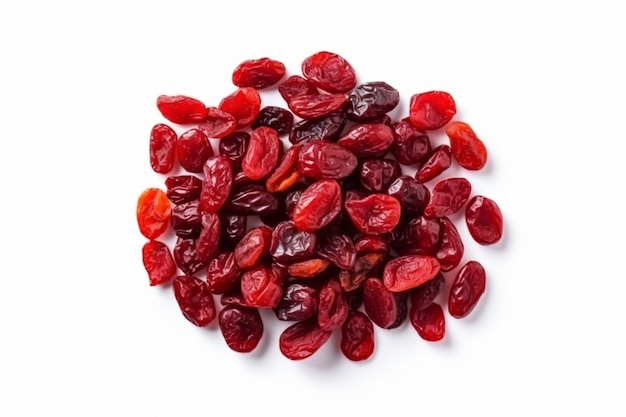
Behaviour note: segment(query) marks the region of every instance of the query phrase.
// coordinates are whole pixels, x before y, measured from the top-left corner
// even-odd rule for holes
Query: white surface
[[[623,193],[625,82],[623,9],[611,8],[396,7],[394,2],[383,2],[387,8],[341,8],[331,1],[302,10],[268,3],[262,8],[166,6],[90,7],[19,5],[15,0],[1,5],[0,154],[0,416],[86,416],[315,415],[614,416],[626,414],[621,395],[626,371],[623,336],[625,283]],[[465,259],[480,259],[488,273],[488,290],[478,309],[465,321],[448,320],[445,343],[426,344],[407,323],[399,331],[376,331],[376,355],[367,363],[353,364],[338,355],[336,336],[308,361],[291,362],[281,356],[276,345],[282,326],[269,319],[259,353],[246,356],[229,351],[216,328],[201,331],[184,320],[169,289],[150,288],[139,258],[142,244],[134,215],[137,195],[148,186],[162,186],[162,178],[150,170],[147,154],[148,133],[152,125],[162,120],[154,104],[158,94],[189,94],[213,105],[235,88],[229,82],[232,69],[243,60],[266,55],[284,61],[291,73],[298,73],[302,58],[322,49],[341,53],[356,67],[360,81],[384,80],[401,90],[405,112],[410,94],[433,89],[449,90],[458,102],[459,118],[471,124],[489,148],[490,160],[486,171],[469,175],[476,192],[495,198],[505,215],[506,237],[498,247],[478,247],[460,224],[467,250]]]

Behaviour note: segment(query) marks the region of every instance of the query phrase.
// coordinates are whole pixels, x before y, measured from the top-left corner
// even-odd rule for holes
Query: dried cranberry
[[[487,163],[487,151],[485,146],[482,141],[478,138],[470,126],[465,123],[456,121],[451,123],[446,129],[446,133],[450,140],[450,146],[455,160],[464,168],[471,170],[479,170]]]
[[[357,256],[354,267],[350,270],[341,270],[339,276],[340,282],[343,290],[349,292],[357,289],[362,285],[366,278],[379,275],[378,272],[381,268],[386,258],[386,253],[375,252],[371,253],[365,253]]]
[[[340,269],[350,270],[354,267],[356,260],[356,249],[351,238],[345,233],[338,228],[334,227],[330,227],[321,231],[317,246],[317,252],[318,256],[331,262]]]
[[[349,104],[347,114],[350,119],[363,122],[374,120],[383,116],[392,110],[398,105],[400,97],[398,91],[385,82],[369,82],[358,86],[351,91],[348,96]]]
[[[318,94],[317,88],[309,81],[304,78],[297,75],[293,75],[288,78],[282,83],[278,87],[279,92],[283,98],[287,103],[293,98],[302,95],[313,95]]]
[[[255,88],[249,87],[244,87],[237,90],[222,100],[219,105],[219,109],[234,116],[237,122],[236,129],[241,129],[250,125],[256,118],[260,110],[261,100],[259,93]]]
[[[214,213],[218,212],[226,202],[230,194],[233,183],[233,170],[230,162],[226,157],[218,156],[207,160],[203,168],[205,178],[203,182],[200,200],[201,208],[203,212]]]
[[[442,145],[437,147],[418,171],[415,178],[421,183],[427,182],[437,177],[451,166],[452,156],[450,147],[446,145]]]
[[[219,155],[228,159],[233,167],[239,168],[246,152],[250,138],[249,134],[245,132],[234,132],[220,139],[219,146]]]
[[[274,171],[269,177],[266,182],[266,190],[272,193],[277,193],[286,191],[302,178],[302,175],[298,169],[298,162],[300,151],[300,145],[294,145],[284,154],[282,159]]]
[[[220,246],[226,249],[234,249],[235,245],[242,239],[247,230],[247,216],[243,215],[232,214],[223,214],[221,222],[222,226]]]
[[[317,94],[315,95],[301,95],[293,98],[289,101],[288,106],[294,114],[304,119],[310,120],[328,115],[343,108],[346,103],[347,99],[344,94]]]
[[[197,241],[193,239],[179,237],[174,247],[173,255],[176,265],[187,275],[192,275],[205,267],[208,260],[203,260],[198,257],[197,248]]]
[[[278,207],[278,201],[276,197],[266,191],[264,187],[256,184],[251,184],[233,190],[228,207],[234,214],[249,215],[260,214],[275,211]]]
[[[282,297],[282,277],[278,275],[274,269],[263,263],[259,263],[244,273],[241,278],[241,291],[246,304],[250,306],[262,308],[275,308],[279,303]]]
[[[201,226],[201,216],[199,207],[200,203],[198,199],[187,203],[176,205],[172,208],[171,221],[172,226],[177,236],[188,238],[197,238],[200,232]]]
[[[163,242],[152,240],[145,243],[142,249],[142,256],[144,267],[148,274],[150,286],[161,285],[169,281],[176,272],[176,266],[169,249]]]
[[[435,277],[435,278],[411,290],[410,297],[412,307],[410,308],[417,310],[422,310],[428,307],[444,289],[445,285],[445,277],[439,272]]]
[[[201,101],[184,95],[172,96],[161,95],[157,99],[157,106],[159,110],[165,118],[174,123],[181,124],[190,124],[203,121],[207,115],[207,111],[206,107]]]
[[[281,135],[290,133],[292,128],[294,119],[292,113],[285,109],[280,107],[268,106],[261,109],[257,117],[254,121],[251,126],[254,129],[263,126],[269,127],[277,131],[278,134]]]
[[[298,230],[293,221],[286,221],[278,224],[272,232],[271,237],[270,253],[275,260],[279,262],[288,263],[310,259],[315,254],[316,241],[316,237],[315,233]]]
[[[150,239],[156,239],[164,233],[170,221],[171,215],[171,209],[170,202],[165,194],[162,190],[154,188],[147,188],[140,196],[138,200],[136,214],[139,227],[141,234]]]
[[[433,189],[429,203],[424,210],[424,216],[428,218],[449,216],[460,210],[467,201],[471,192],[471,184],[464,178],[448,178],[438,182]]]
[[[278,163],[280,150],[281,146],[278,134],[274,129],[262,126],[253,131],[250,140],[246,153],[242,162],[242,169],[246,176],[253,180],[259,180],[269,175],[274,169]]]
[[[288,266],[288,270],[289,274],[293,277],[298,278],[309,278],[314,277],[320,274],[326,270],[330,266],[330,262],[326,260],[317,258],[307,260],[294,263]]]
[[[503,230],[503,221],[501,211],[495,202],[487,197],[479,196],[474,196],[469,202],[466,210],[465,217],[468,229],[475,241],[481,244],[486,245],[494,244],[502,238]]]
[[[299,360],[307,358],[314,354],[328,339],[331,335],[331,331],[326,331],[320,328],[317,322],[314,318],[296,323],[284,330],[280,336],[279,341],[279,347],[282,354],[286,357],[292,360]]]
[[[203,122],[199,124],[197,129],[204,133],[208,138],[222,138],[234,132],[237,126],[237,123],[234,116],[224,111],[214,107],[207,107],[207,117]]]
[[[423,131],[439,129],[449,122],[456,113],[456,106],[454,101],[450,94],[440,91],[430,91],[412,96],[410,102],[410,122],[417,128]]]
[[[167,189],[166,195],[173,204],[180,204],[199,199],[202,187],[202,180],[192,175],[183,175],[179,176],[168,177],[165,182]]]
[[[397,161],[390,159],[370,159],[363,162],[360,172],[360,177],[361,185],[366,189],[372,192],[379,193],[387,190],[388,186],[397,178],[401,175],[401,168]]]
[[[247,308],[233,305],[229,305],[220,312],[218,321],[221,332],[229,348],[236,352],[245,353],[253,351],[257,346],[263,334],[263,324],[257,309],[253,308]]]
[[[177,136],[172,128],[164,124],[157,124],[151,130],[149,146],[150,156],[150,163],[153,170],[158,173],[165,174],[171,171],[174,166],[176,154],[176,146]]]
[[[260,226],[249,231],[241,240],[237,245],[235,249],[235,259],[238,265],[243,269],[248,269],[253,267],[261,258],[269,253],[271,241],[272,241],[272,230],[266,226]]]
[[[462,258],[464,251],[464,246],[457,230],[453,223],[447,218],[447,217],[443,217],[438,219],[440,226],[440,246],[435,255],[439,262],[443,271],[449,271],[458,266]]]
[[[372,323],[366,315],[359,311],[350,311],[348,317],[342,326],[341,349],[343,353],[349,360],[356,361],[362,361],[368,359],[372,354],[374,350],[374,329]]]
[[[393,125],[393,129],[395,140],[391,150],[395,158],[401,163],[407,165],[412,165],[421,162],[431,154],[431,147],[428,135],[414,127],[408,120],[403,120]]]
[[[308,177],[316,179],[340,179],[348,176],[355,170],[358,162],[356,156],[351,152],[345,148],[334,143],[322,140],[308,142],[302,146],[299,154],[298,165],[299,172]]]
[[[486,284],[486,276],[485,271],[481,264],[475,261],[469,261],[460,269],[452,285],[448,302],[448,309],[451,315],[456,318],[462,318],[468,315],[476,305],[485,290]]]
[[[305,59],[302,64],[302,73],[312,84],[321,89],[333,93],[338,93],[347,92],[353,89],[356,85],[356,75],[354,70],[350,64],[342,57],[335,53],[324,51],[315,54]]]
[[[394,198],[385,194],[372,194],[363,199],[346,201],[345,208],[353,223],[360,232],[367,234],[380,234],[389,232],[395,228],[399,221],[401,208],[400,203]]]
[[[422,339],[433,342],[443,339],[445,332],[445,320],[441,306],[435,303],[431,303],[428,307],[420,310],[413,308],[410,311],[410,322]]]
[[[299,143],[305,143],[316,140],[324,140],[333,141],[337,139],[346,122],[346,117],[344,113],[338,112],[325,116],[310,120],[304,120],[295,124],[289,138],[290,142],[294,144]]]
[[[316,231],[327,225],[338,215],[341,210],[342,202],[340,185],[334,180],[321,180],[314,183],[305,190],[300,197],[294,209],[293,218],[294,223],[299,229],[310,232]]]
[[[399,311],[395,295],[384,287],[382,280],[375,278],[367,278],[363,285],[363,300],[365,312],[372,321],[381,328],[390,328],[396,321],[400,312]]]
[[[205,282],[193,276],[179,276],[174,279],[174,285],[173,285],[175,297],[184,316],[193,324],[199,327],[204,327],[210,324],[216,318],[216,311],[213,297],[208,287]]]
[[[430,256],[422,255],[410,255],[397,258],[391,261],[385,266],[383,276],[383,281],[386,288],[393,292],[398,292],[408,290],[419,286],[435,278],[440,269],[440,265],[436,259]]]
[[[279,304],[275,310],[276,315],[279,320],[288,321],[300,321],[305,320],[313,316],[317,311],[317,290],[309,286],[296,283],[288,286],[285,290],[282,298]]]
[[[430,193],[427,187],[411,177],[403,175],[394,180],[387,189],[387,193],[398,200],[401,206],[402,215],[407,217],[423,215],[423,209],[427,206],[430,199]]]
[[[235,260],[234,252],[224,252],[211,260],[207,267],[207,275],[206,282],[211,292],[217,294],[221,294],[231,290],[238,281],[241,275],[241,270]]]
[[[393,143],[394,139],[393,132],[389,126],[382,124],[370,123],[364,124],[356,125],[340,138],[337,143],[350,151],[359,157],[375,157],[384,155]]]
[[[319,293],[318,316],[317,320],[319,325],[322,330],[330,331],[342,326],[348,316],[349,307],[338,279],[331,279],[323,286]]]
[[[286,69],[283,63],[269,58],[259,58],[261,59],[248,60],[241,63],[234,71],[232,77],[232,83],[239,87],[253,87],[257,89],[261,89],[266,88],[275,84],[285,75]]]
[[[206,135],[199,130],[195,129],[191,129],[181,135],[177,143],[177,157],[180,164],[186,171],[193,173],[198,173],[202,172],[203,166],[207,159],[213,156],[213,151]]]

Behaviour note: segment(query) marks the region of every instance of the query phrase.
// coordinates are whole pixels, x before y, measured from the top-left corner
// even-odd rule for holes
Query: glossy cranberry
[[[317,253],[319,257],[327,260],[336,266],[341,269],[349,270],[354,267],[356,260],[356,249],[351,238],[337,227],[330,227],[321,231],[317,243]]]
[[[267,127],[259,127],[253,131],[250,140],[246,153],[242,162],[242,169],[248,178],[255,180],[259,180],[269,175],[274,169],[278,163],[281,146],[278,134],[275,130]]]
[[[247,230],[247,216],[234,214],[223,214],[221,222],[222,226],[220,246],[226,249],[233,249],[245,234]]]
[[[421,310],[411,308],[410,313],[410,322],[421,338],[427,341],[435,342],[441,340],[445,335],[445,320],[442,308],[438,303],[431,303],[429,306]]]
[[[433,279],[411,290],[410,291],[411,308],[415,310],[422,310],[428,307],[444,289],[445,285],[445,278],[440,272]]]
[[[238,168],[240,167],[247,149],[250,138],[249,134],[245,132],[234,132],[220,139],[219,144],[219,154],[229,160],[234,168]]]
[[[257,309],[241,307],[233,305],[229,305],[220,312],[218,321],[221,332],[229,348],[236,352],[245,353],[253,351],[257,346],[263,334],[263,324],[261,318]]]
[[[370,159],[363,162],[360,172],[360,181],[362,186],[369,191],[376,193],[385,192],[392,182],[401,175],[401,168],[397,161],[390,159]]]
[[[460,166],[469,170],[479,170],[487,163],[487,151],[485,146],[468,124],[459,121],[450,123],[446,129],[446,133],[450,140],[450,146],[454,157]]]
[[[451,166],[452,156],[450,147],[446,145],[441,145],[433,150],[433,152],[416,174],[416,180],[423,184],[437,177]]]
[[[276,261],[284,263],[291,263],[309,259],[314,256],[317,238],[315,233],[299,230],[295,225],[293,221],[286,221],[278,224],[272,232],[271,237],[270,253]]]
[[[464,178],[448,178],[438,182],[434,187],[431,196],[428,206],[424,210],[424,216],[428,218],[449,216],[460,210],[467,201],[471,192],[471,184]]]
[[[191,129],[181,135],[177,143],[177,157],[180,164],[186,171],[193,173],[198,173],[202,172],[203,166],[207,159],[213,156],[213,151],[206,135],[197,129]]]
[[[151,130],[149,146],[150,158],[150,163],[153,170],[158,173],[165,174],[171,171],[174,166],[176,154],[176,146],[177,136],[172,128],[164,124],[157,124]]]
[[[347,100],[346,96],[343,94],[317,94],[315,95],[301,95],[293,98],[288,102],[288,106],[295,115],[307,120],[319,118],[340,110],[344,108]]]
[[[259,93],[255,88],[249,87],[244,87],[237,90],[222,100],[219,105],[219,109],[228,113],[235,117],[237,122],[236,129],[241,129],[250,125],[256,118],[260,110],[261,100]]]
[[[440,265],[436,259],[430,256],[422,255],[410,255],[397,258],[387,263],[384,269],[383,278],[383,282],[388,291],[397,292],[408,290],[419,286],[435,278],[440,269]]]
[[[303,177],[298,168],[298,163],[300,152],[300,145],[294,145],[287,150],[276,168],[268,178],[266,182],[266,188],[268,192],[274,193],[278,193],[286,191],[299,181]]]
[[[162,190],[154,188],[148,188],[142,192],[138,199],[136,214],[139,227],[141,234],[147,238],[152,240],[157,238],[163,234],[167,228],[171,217],[171,209],[170,202],[165,194]]]
[[[394,247],[399,254],[404,255],[412,254],[416,255],[420,254],[434,256],[439,247],[441,227],[437,219],[428,219],[422,216],[413,219],[399,228],[397,232],[397,236],[394,242]]]
[[[278,201],[275,196],[267,192],[263,186],[256,184],[252,184],[236,188],[232,192],[228,208],[233,214],[250,215],[261,214],[275,211],[278,207]]]
[[[367,253],[372,252],[389,253],[389,244],[386,239],[381,236],[375,235],[365,235],[359,237],[355,239],[354,244],[357,254]]]
[[[157,99],[157,107],[163,116],[168,120],[177,124],[191,124],[201,122],[206,118],[207,114],[206,106],[201,101],[184,95],[172,96],[161,95]]]
[[[279,348],[282,354],[289,359],[294,360],[299,360],[307,358],[314,354],[328,339],[331,335],[331,331],[326,331],[320,328],[317,322],[314,318],[296,323],[284,330],[280,336],[279,341]]]
[[[385,82],[369,82],[358,86],[351,91],[348,96],[349,103],[347,114],[350,119],[362,122],[375,120],[382,117],[387,113],[391,111],[398,105],[400,97],[398,91]]]
[[[302,95],[310,95],[319,94],[317,88],[306,79],[297,75],[293,75],[288,78],[283,82],[279,85],[278,90],[282,97],[287,103],[293,98]]]
[[[282,297],[282,285],[283,281],[282,276],[278,275],[272,267],[263,263],[259,263],[245,272],[241,278],[241,291],[246,304],[250,306],[262,308],[276,308]]]
[[[172,176],[167,178],[165,182],[167,189],[166,195],[172,204],[180,204],[199,199],[202,187],[202,180],[192,175],[183,175],[179,176]]]
[[[175,297],[185,318],[198,327],[203,327],[207,326],[214,320],[217,315],[213,298],[205,282],[193,276],[179,276],[174,279],[173,286]]]
[[[394,229],[399,222],[401,207],[399,202],[394,198],[385,194],[373,194],[361,200],[356,200],[346,201],[345,206],[346,211],[353,223],[360,232],[366,234],[381,234],[389,232]]]
[[[207,275],[206,282],[211,292],[215,294],[222,294],[234,289],[241,275],[241,270],[235,260],[234,252],[224,252],[211,260],[207,267]]]
[[[462,318],[468,315],[475,307],[485,290],[486,284],[486,274],[484,269],[481,264],[475,261],[468,261],[459,271],[452,285],[448,302],[448,309],[451,315],[456,318]]]
[[[503,219],[500,209],[494,201],[486,197],[480,196],[474,196],[469,202],[465,214],[466,223],[470,232],[476,242],[483,245],[488,245],[496,243],[502,238],[503,230]]]
[[[284,108],[273,106],[268,106],[261,109],[257,117],[251,127],[254,129],[263,126],[269,127],[277,131],[278,135],[282,135],[290,133],[293,125],[293,114]]]
[[[239,87],[252,87],[257,89],[261,89],[269,87],[275,84],[285,75],[286,69],[283,63],[269,58],[259,58],[261,59],[248,60],[241,63],[234,71],[232,77],[232,83]]]
[[[224,205],[230,195],[233,183],[233,170],[230,162],[226,157],[220,156],[207,159],[203,169],[205,178],[203,182],[200,200],[200,207],[203,212],[212,213],[217,213]]]
[[[341,187],[335,180],[321,180],[312,184],[303,192],[295,206],[293,214],[293,219],[295,226],[301,230],[312,232],[320,229],[326,226],[338,215],[342,208]]]
[[[397,319],[399,313],[395,295],[384,287],[382,280],[376,278],[367,278],[363,284],[363,300],[364,308],[366,313],[373,323],[382,328],[386,329],[391,327]]]
[[[201,219],[201,223],[202,227],[196,243],[196,249],[198,260],[204,265],[208,264],[218,252],[221,235],[221,220],[219,214],[203,213]]]
[[[383,124],[370,123],[357,125],[353,127],[336,142],[346,148],[359,157],[375,157],[384,155],[394,142],[394,137],[393,132],[389,126]]]
[[[342,57],[335,53],[324,51],[315,54],[305,59],[302,64],[302,74],[315,86],[331,93],[344,93],[353,89],[356,85],[356,75],[354,70],[350,64]]]
[[[356,156],[351,152],[345,148],[334,143],[323,140],[317,140],[302,145],[298,161],[298,168],[299,172],[308,177],[316,179],[340,179],[348,176],[356,169],[358,162]]]
[[[449,271],[458,266],[463,256],[464,248],[461,238],[454,224],[446,217],[443,217],[438,219],[440,226],[440,245],[435,255],[439,262],[443,271]]]
[[[289,275],[295,278],[311,278],[316,276],[326,271],[331,264],[326,260],[318,258],[314,258],[294,263],[289,265],[288,269]]]
[[[205,120],[198,125],[197,129],[204,133],[209,138],[222,138],[233,133],[237,126],[237,122],[234,116],[227,112],[214,107],[207,107],[207,116]]]
[[[188,238],[197,238],[200,232],[201,226],[201,217],[199,200],[189,202],[173,206],[171,217],[171,223],[175,233],[178,236]]]
[[[277,318],[284,321],[302,321],[314,316],[316,314],[318,301],[317,296],[317,290],[313,287],[297,283],[295,283],[286,287],[281,300],[275,311]]]
[[[181,238],[179,237],[177,240],[173,250],[173,255],[176,265],[182,270],[185,275],[192,275],[204,268],[206,266],[206,262],[200,259],[199,259],[197,251],[197,243],[195,239]]]
[[[263,257],[269,254],[270,247],[272,239],[272,230],[266,226],[260,226],[249,231],[241,240],[237,245],[235,249],[235,259],[238,265],[243,269],[248,269],[253,267]]]
[[[439,91],[430,91],[412,96],[410,102],[410,122],[417,128],[423,131],[439,129],[448,123],[456,113],[456,105],[451,95],[445,92]]]
[[[338,328],[342,326],[346,319],[348,314],[349,308],[348,304],[338,279],[331,279],[323,286],[319,293],[318,314],[318,324],[322,330],[330,331]]]
[[[148,275],[150,286],[161,285],[169,281],[176,272],[176,266],[169,249],[164,243],[154,240],[150,240],[152,241],[146,242],[142,249],[142,258],[144,267]]]
[[[428,135],[414,127],[408,120],[402,120],[392,126],[394,134],[395,141],[391,149],[394,156],[400,163],[407,165],[413,165],[421,162],[427,158],[431,152],[431,147]]]
[[[400,202],[402,215],[406,217],[414,217],[422,214],[430,199],[430,193],[427,187],[417,181],[410,176],[402,175],[394,180],[387,189],[387,193],[391,196],[395,198]]]
[[[374,350],[374,329],[372,323],[366,315],[359,311],[350,311],[347,319],[342,326],[341,347],[342,352],[349,360],[356,361],[362,361],[368,359],[372,354]]]
[[[294,125],[289,138],[290,142],[294,144],[299,143],[305,143],[316,140],[322,140],[335,141],[338,137],[346,122],[346,114],[341,112],[336,112],[322,117],[310,120],[304,120],[299,122]]]

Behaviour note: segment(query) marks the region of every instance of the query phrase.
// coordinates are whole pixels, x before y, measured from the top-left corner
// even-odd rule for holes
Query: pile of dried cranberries
[[[193,127],[179,136],[166,124],[156,124],[150,134],[150,164],[155,173],[169,174],[177,163],[191,174],[170,176],[165,179],[166,191],[150,187],[140,195],[137,207],[138,228],[149,241],[142,247],[143,261],[151,285],[167,284],[181,269],[183,275],[173,278],[173,292],[184,316],[196,326],[206,326],[216,318],[227,345],[237,352],[253,351],[264,333],[259,308],[273,309],[278,320],[295,322],[280,335],[279,349],[288,359],[303,359],[313,354],[327,341],[333,330],[341,331],[341,350],[349,360],[367,360],[374,350],[374,324],[383,329],[397,328],[408,318],[422,339],[434,341],[444,338],[445,322],[442,307],[434,301],[445,288],[444,272],[454,270],[461,262],[465,248],[450,216],[464,209],[467,228],[476,242],[486,245],[500,241],[503,229],[502,215],[496,203],[485,196],[471,196],[471,184],[464,178],[443,178],[430,189],[425,185],[445,172],[453,162],[468,170],[480,170],[487,162],[487,149],[468,124],[452,120],[457,110],[452,95],[438,90],[412,95],[408,118],[394,122],[387,114],[399,104],[399,91],[383,81],[358,84],[354,69],[343,57],[329,52],[319,52],[303,60],[302,76],[294,75],[283,80],[287,71],[281,62],[266,58],[243,62],[233,71],[232,82],[239,88],[213,108],[189,96],[158,96],[157,108],[168,121]],[[471,260],[461,267],[451,283],[447,306],[451,317],[462,318],[470,313],[485,290],[486,274],[480,263]],[[261,107],[260,90],[275,86],[289,108]],[[450,144],[432,148],[427,131],[444,128]],[[171,227],[178,238],[172,251],[158,239]],[[403,164],[418,169],[415,177],[401,174]],[[217,313],[213,294],[221,294],[222,309]],[[217,156],[209,139],[219,139]],[[292,144],[284,149],[282,137]],[[206,279],[197,277],[206,270]]]

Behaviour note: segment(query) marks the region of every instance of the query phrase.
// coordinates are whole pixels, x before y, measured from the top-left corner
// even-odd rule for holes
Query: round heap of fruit
[[[352,361],[369,359],[374,350],[374,328],[394,329],[408,319],[419,335],[427,341],[440,341],[446,332],[443,307],[435,301],[445,289],[446,273],[460,266],[465,247],[450,217],[463,209],[466,226],[475,241],[486,246],[500,241],[503,230],[502,214],[493,199],[473,194],[469,180],[459,177],[440,178],[454,162],[468,170],[480,170],[487,162],[487,149],[468,124],[453,120],[457,107],[451,95],[439,90],[412,95],[408,117],[393,121],[388,114],[400,103],[399,91],[383,81],[358,84],[355,70],[342,56],[324,50],[303,60],[302,75],[287,76],[283,63],[267,58],[244,61],[233,71],[232,80],[237,89],[213,108],[190,96],[158,96],[157,107],[167,121],[188,128],[179,136],[167,123],[153,126],[149,144],[151,167],[155,172],[168,175],[179,164],[188,174],[167,176],[164,190],[149,187],[139,197],[136,214],[141,234],[149,240],[141,250],[150,285],[162,285],[173,281],[173,292],[185,318],[198,327],[206,326],[216,319],[227,346],[238,352],[251,352],[263,337],[263,323],[258,309],[272,309],[278,320],[294,322],[280,334],[279,349],[289,359],[303,359],[315,353],[335,330],[341,333],[341,352]],[[477,261],[468,261],[450,278],[449,293],[444,296],[450,317],[466,317],[479,301],[487,282],[484,268]],[[262,106],[260,90],[277,88],[288,107]],[[433,148],[427,132],[444,128],[450,143]],[[159,239],[171,227],[178,238],[172,250]],[[403,175],[403,165],[418,171],[414,176]],[[214,299],[219,295],[219,313]]]

